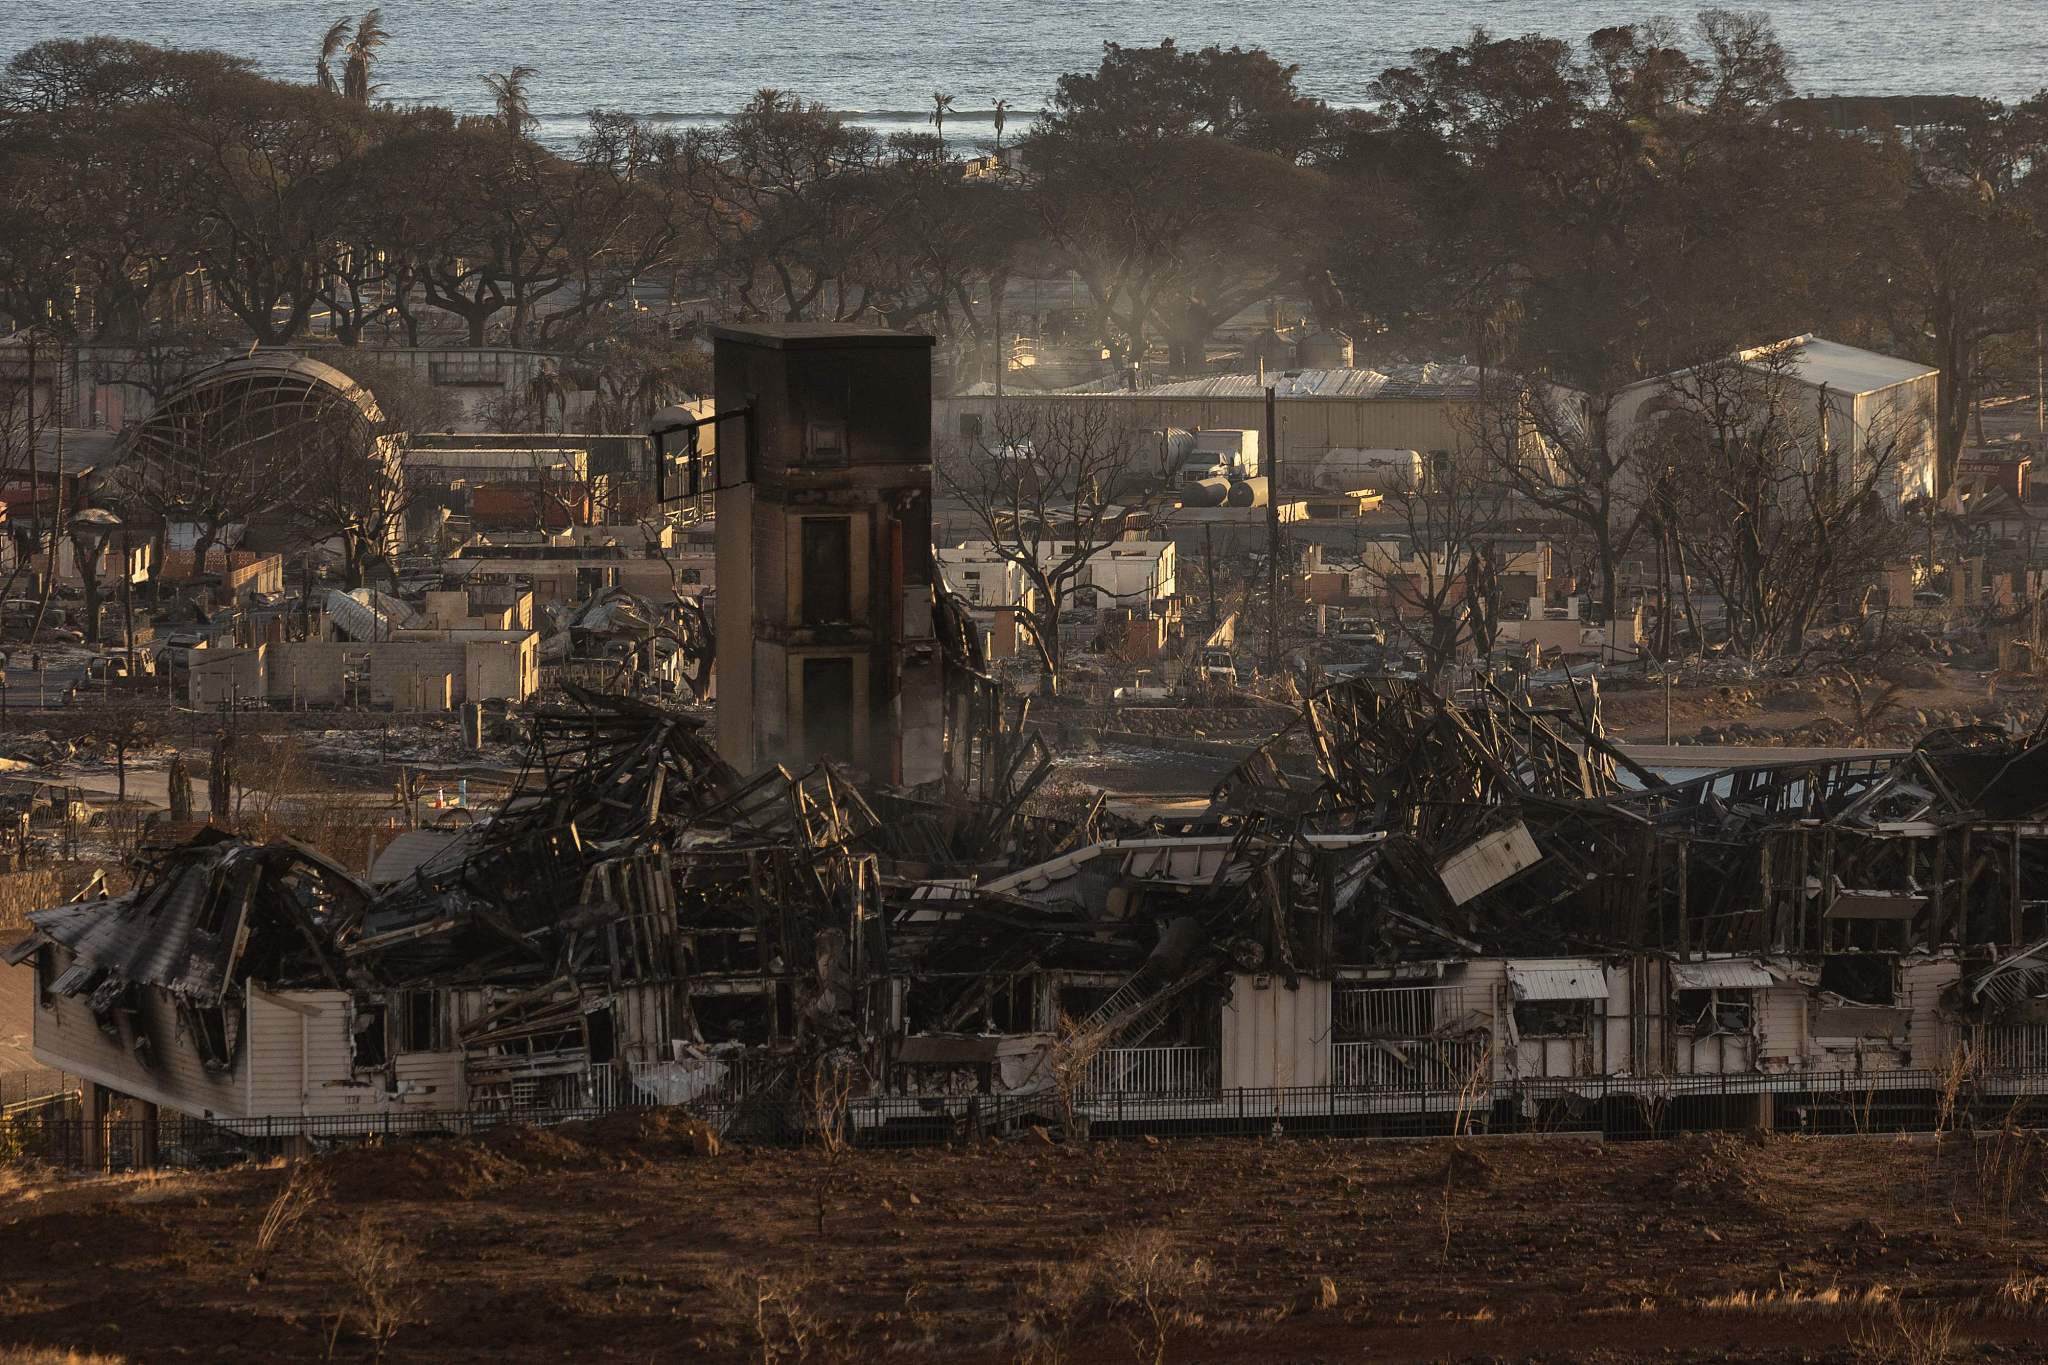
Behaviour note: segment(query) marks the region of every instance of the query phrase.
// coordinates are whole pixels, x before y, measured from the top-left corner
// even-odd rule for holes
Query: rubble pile
[[[1324,983],[1332,1013],[1302,1026],[1320,1048],[1337,1036],[1362,1077],[1456,1093],[1513,1068],[1551,1066],[1540,1047],[1621,972],[1636,1004],[1655,998],[1655,1050],[1608,1069],[1672,1067],[1674,1043],[1740,1037],[1745,1067],[1763,1066],[1762,994],[1803,991],[1822,1041],[1840,1029],[1861,1059],[1909,1034],[1899,962],[1938,959],[1954,1018],[2030,1023],[2048,988],[2047,742],[1981,726],[1934,731],[1907,753],[1795,761],[1667,782],[1604,738],[1594,695],[1543,708],[1495,689],[1448,700],[1410,681],[1354,677],[1324,688],[1220,784],[1205,815],[1137,826],[1090,804],[1074,819],[1028,813],[1053,757],[1016,714],[984,735],[972,788],[882,789],[833,766],[742,775],[718,756],[689,715],[584,691],[536,714],[523,777],[499,813],[467,829],[420,831],[386,853],[369,883],[296,844],[250,845],[214,831],[150,857],[132,894],[40,912],[15,961],[37,954],[60,1027],[90,1028],[120,1053],[132,1082],[176,1094],[182,1050],[219,1075],[265,1063],[248,1042],[258,1009],[334,1010],[346,1023],[347,1053],[325,1083],[300,1059],[299,1087],[358,1086],[375,1108],[599,1108],[628,1097],[665,1102],[758,1100],[779,1115],[818,1104],[825,1077],[859,1095],[976,1096],[980,1121],[1001,1121],[1003,1098],[1112,1091],[1172,1063],[1180,1085],[1217,1085],[1217,1049],[1254,991]],[[1457,1003],[1444,983],[1503,959],[1502,994]],[[1565,1063],[1575,1077],[1596,1064],[1588,1044]]]

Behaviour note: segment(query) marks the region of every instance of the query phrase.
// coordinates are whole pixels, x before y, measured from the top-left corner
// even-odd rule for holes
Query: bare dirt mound
[[[622,1110],[595,1120],[544,1127],[514,1122],[494,1128],[476,1139],[433,1139],[395,1143],[373,1143],[331,1154],[322,1164],[337,1197],[351,1201],[465,1199],[512,1177],[571,1170],[621,1170],[665,1160],[717,1156],[721,1145],[716,1132],[703,1121],[676,1109]]]
[[[716,1132],[704,1121],[678,1109],[655,1108],[617,1111],[588,1122],[563,1125],[559,1132],[587,1147],[613,1155],[671,1156],[684,1155],[707,1157],[719,1155],[721,1144]]]
[[[320,1165],[338,1199],[354,1202],[466,1199],[508,1177],[523,1173],[522,1165],[476,1141],[447,1139],[370,1144],[330,1154]]]
[[[1668,1169],[1652,1174],[1645,1183],[1647,1193],[1679,1204],[1730,1207],[1762,1212],[1772,1205],[1758,1169],[1765,1157],[1756,1139],[1727,1134],[1710,1134],[1674,1139],[1670,1144],[1673,1163]]]

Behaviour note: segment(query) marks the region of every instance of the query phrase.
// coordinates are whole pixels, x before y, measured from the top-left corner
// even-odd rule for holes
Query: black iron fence
[[[1077,1134],[1100,1140],[1136,1137],[1392,1138],[1461,1135],[1581,1135],[1613,1140],[1648,1140],[1701,1131],[1763,1130],[1820,1135],[1891,1134],[1969,1127],[2033,1126],[2048,1121],[2048,1072],[1976,1076],[1961,1084],[1948,1072],[1898,1072],[1524,1080],[1466,1092],[1320,1087],[1212,1089],[1179,1094],[1118,1095],[880,1096],[853,1100],[840,1120],[857,1146],[915,1147],[991,1137]],[[509,1123],[554,1126],[651,1106],[627,1102],[608,1108],[390,1113],[371,1120],[353,1116],[211,1120],[168,1114],[156,1119],[85,1119],[76,1099],[17,1109],[0,1121],[0,1157],[123,1171],[152,1165],[199,1170],[359,1142],[478,1136]],[[732,1141],[765,1145],[797,1144],[812,1139],[822,1118],[801,1096],[786,1088],[677,1106]]]

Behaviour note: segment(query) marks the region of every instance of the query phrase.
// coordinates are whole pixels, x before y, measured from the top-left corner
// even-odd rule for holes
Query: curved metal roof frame
[[[280,499],[291,497],[308,477],[318,451],[338,439],[373,442],[384,418],[370,391],[338,369],[307,357],[275,353],[233,359],[208,366],[186,377],[133,432],[127,443],[129,457],[148,465],[159,485],[190,479],[205,485],[223,481],[276,489]]]

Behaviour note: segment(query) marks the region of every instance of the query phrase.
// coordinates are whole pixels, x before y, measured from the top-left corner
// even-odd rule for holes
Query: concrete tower
[[[714,328],[717,412],[749,411],[745,421],[724,424],[718,445],[716,654],[719,748],[744,773],[779,761],[795,770],[825,757],[854,765],[878,780],[914,784],[939,777],[943,759],[943,688],[931,610],[930,337],[841,324],[789,323]]]

